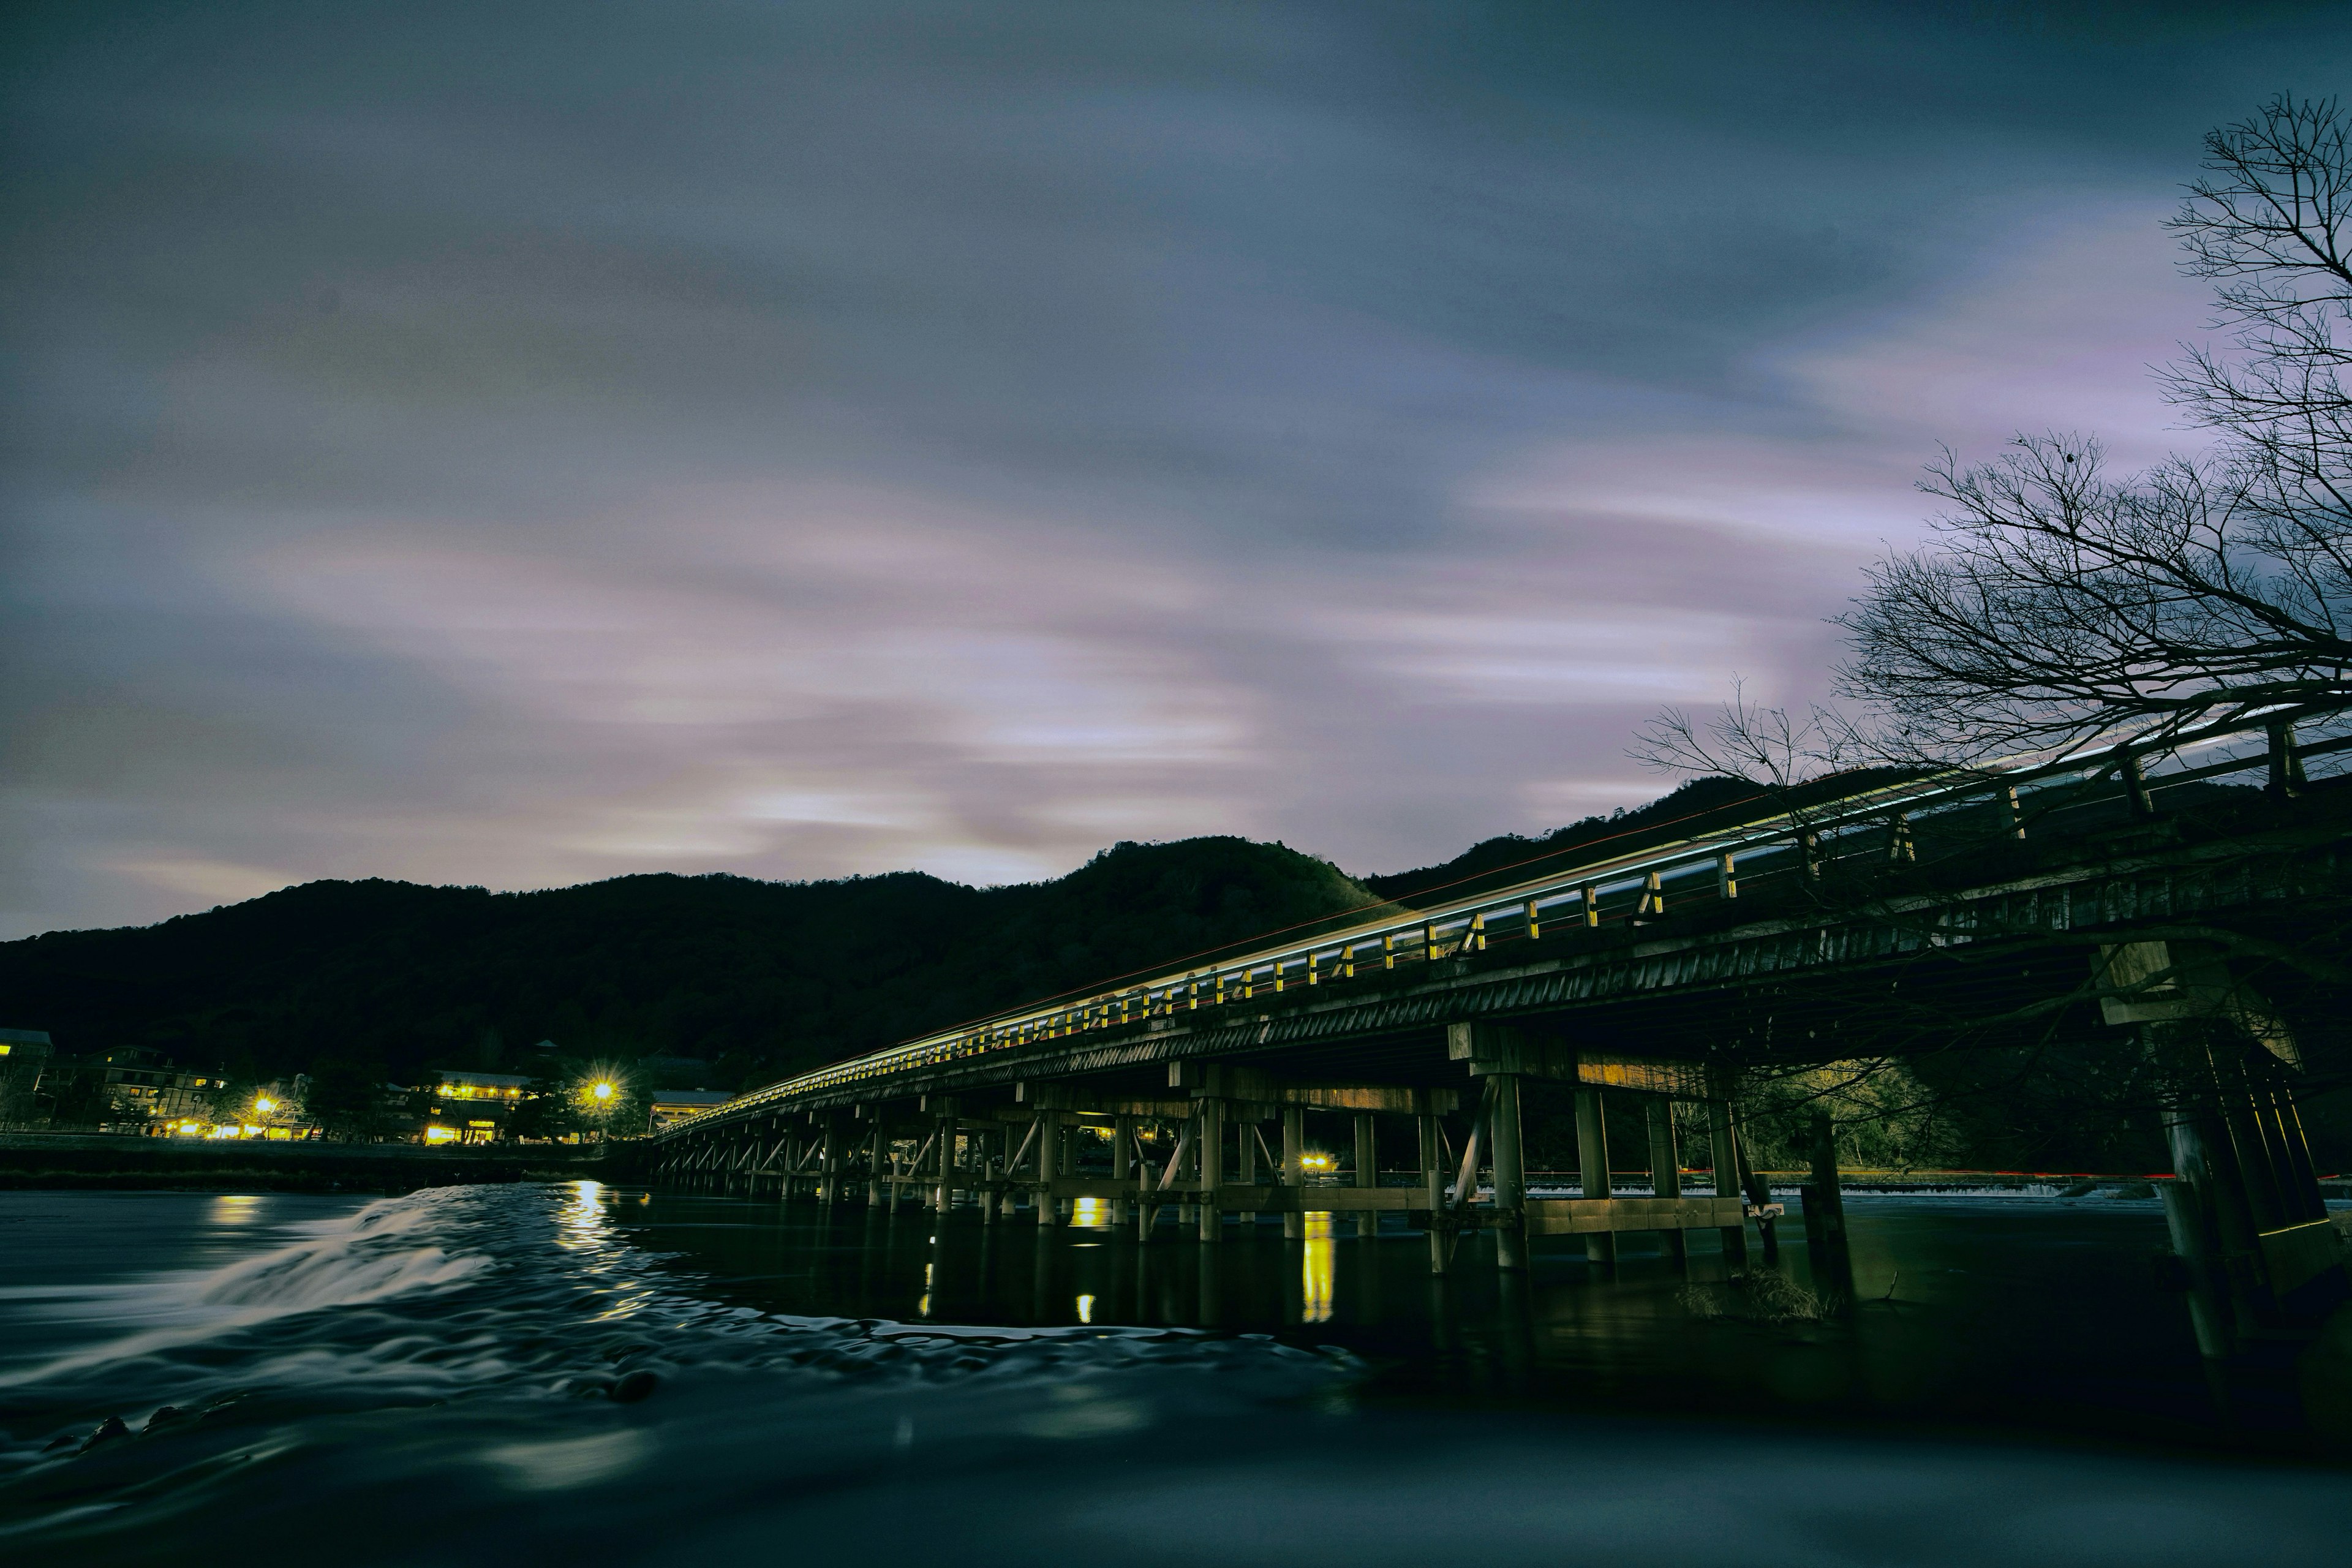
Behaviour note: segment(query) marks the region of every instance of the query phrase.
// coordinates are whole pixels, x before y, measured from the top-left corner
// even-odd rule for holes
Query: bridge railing
[[[1069,999],[1009,1011],[772,1084],[666,1128],[663,1138],[765,1105],[930,1066],[1160,1017],[1214,1009],[1413,963],[1483,951],[1498,940],[1538,937],[1546,927],[1652,919],[1696,899],[1736,900],[1744,882],[1816,874],[1857,851],[1901,859],[1941,816],[1990,806],[2003,815],[1994,832],[2024,838],[2035,819],[2095,800],[2126,799],[2136,812],[2152,811],[2156,795],[2179,785],[2261,769],[2280,790],[2295,786],[2306,762],[2352,751],[2352,733],[2299,747],[2293,728],[2318,711],[2284,709],[2147,743],[2129,738],[2047,759],[2015,760],[1896,783],[1659,846],[1605,856],[1508,886],[1368,920],[1352,927]],[[2252,735],[2262,741],[2251,753],[2231,748]],[[2190,758],[2217,750],[2226,754],[2199,763]]]

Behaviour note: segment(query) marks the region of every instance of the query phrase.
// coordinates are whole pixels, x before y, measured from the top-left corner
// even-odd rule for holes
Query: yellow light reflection
[[[560,1212],[559,1222],[563,1229],[558,1240],[567,1247],[593,1246],[604,1242],[609,1226],[603,1204],[604,1189],[602,1184],[592,1180],[584,1180],[575,1183],[575,1200]]]
[[[1096,1301],[1096,1297],[1090,1294],[1077,1296],[1076,1301],[1076,1314],[1081,1324],[1091,1324],[1092,1315]]]
[[[457,1129],[438,1125],[428,1125],[424,1131],[425,1142],[429,1144],[446,1142],[458,1138],[460,1134]]]
[[[1112,1205],[1108,1201],[1091,1197],[1074,1198],[1070,1225],[1072,1228],[1109,1228],[1113,1224]]]
[[[1317,1211],[1304,1214],[1305,1246],[1302,1265],[1302,1321],[1320,1324],[1332,1319],[1336,1258],[1331,1212]]]

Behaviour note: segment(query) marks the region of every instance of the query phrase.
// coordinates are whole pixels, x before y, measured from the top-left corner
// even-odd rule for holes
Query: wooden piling
[[[1304,1186],[1304,1108],[1295,1105],[1287,1105],[1282,1108],[1282,1138],[1283,1142],[1281,1183],[1284,1186],[1296,1188]],[[1283,1215],[1284,1234],[1286,1240],[1303,1240],[1305,1237],[1304,1214],[1293,1209]]]
[[[1376,1120],[1372,1113],[1360,1112],[1354,1115],[1355,1184],[1358,1188],[1373,1188],[1378,1186]],[[1378,1210],[1364,1210],[1357,1215],[1357,1232],[1360,1238],[1371,1239],[1378,1236],[1380,1215]]]
[[[1199,1101],[1200,1195],[1198,1205],[1198,1239],[1205,1244],[1223,1241],[1223,1215],[1219,1194],[1224,1183],[1223,1145],[1225,1122],[1223,1100],[1213,1098]]]
[[[1236,1141],[1235,1183],[1240,1186],[1255,1187],[1258,1179],[1258,1136],[1257,1126],[1253,1115],[1246,1114],[1235,1122]],[[1244,1237],[1254,1235],[1258,1215],[1251,1210],[1237,1213],[1237,1222]]]
[[[1610,1166],[1603,1104],[1600,1089],[1578,1089],[1575,1103],[1581,1194],[1587,1199],[1607,1200],[1612,1194]],[[1616,1257],[1613,1235],[1597,1231],[1586,1237],[1587,1258],[1592,1263],[1613,1264]],[[1514,1099],[1514,1124],[1516,1131],[1516,1095]]]
[[[1130,1114],[1118,1114],[1114,1119],[1112,1145],[1112,1176],[1115,1181],[1127,1183],[1133,1181],[1136,1166],[1136,1140],[1137,1118]],[[1110,1222],[1115,1226],[1123,1227],[1132,1223],[1130,1200],[1122,1194],[1110,1200]]]
[[[1491,1089],[1489,1117],[1495,1201],[1497,1215],[1496,1260],[1499,1270],[1522,1272],[1528,1266],[1528,1247],[1525,1226],[1526,1184],[1521,1127],[1519,1079],[1516,1074],[1496,1074],[1487,1079]]]
[[[1427,1206],[1426,1233],[1431,1271],[1433,1275],[1445,1273],[1447,1259],[1446,1232],[1441,1223],[1445,1199],[1445,1173],[1444,1170],[1444,1145],[1438,1116],[1424,1113],[1417,1117],[1420,1167],[1423,1177],[1423,1198]]]
[[[1034,1196],[1037,1225],[1051,1229],[1060,1222],[1051,1187],[1058,1173],[1058,1158],[1060,1148],[1060,1112],[1051,1110],[1042,1110],[1035,1113],[1039,1123],[1036,1132],[1037,1171]]]
[[[1654,1194],[1660,1199],[1680,1198],[1682,1188],[1671,1101],[1661,1095],[1645,1098],[1651,1173]],[[1686,1239],[1678,1228],[1664,1232],[1664,1248],[1667,1256],[1680,1262],[1687,1259]]]

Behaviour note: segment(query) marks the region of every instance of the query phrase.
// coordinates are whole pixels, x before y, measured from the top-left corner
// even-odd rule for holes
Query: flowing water
[[[1794,1220],[1778,1268],[1735,1279],[1706,1236],[1685,1264],[1638,1250],[1606,1270],[1551,1240],[1530,1278],[1499,1277],[1470,1243],[1453,1279],[1433,1282],[1419,1236],[1359,1238],[1349,1219],[1286,1243],[1273,1226],[1213,1248],[1086,1226],[1042,1237],[1029,1223],[663,1195],[585,1184],[435,1189],[373,1202],[279,1194],[0,1193],[0,1552],[9,1563],[174,1562],[303,1554],[349,1563],[944,1561],[1371,1567],[1465,1557],[1477,1563],[2312,1563],[2352,1562],[2352,1357],[2342,1337],[2271,1348],[2224,1374],[2199,1362],[2181,1306],[2149,1267],[2164,1228],[2152,1201],[1850,1197],[1852,1280],[1819,1277]]]

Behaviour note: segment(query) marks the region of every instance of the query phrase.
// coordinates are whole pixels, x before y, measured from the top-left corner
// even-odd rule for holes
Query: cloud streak
[[[811,878],[914,867],[982,882],[1055,875],[1111,839],[1223,831],[1279,837],[1360,870],[1393,869],[1654,792],[1622,754],[1630,728],[1660,702],[1702,700],[1737,669],[1769,697],[1819,690],[1833,612],[1877,542],[1917,529],[1912,478],[1937,438],[1981,449],[2015,425],[2093,425],[2136,456],[2176,439],[2141,371],[2203,321],[2155,228],[2207,125],[2346,55],[2347,25],[2327,11],[2177,8],[2147,26],[2012,30],[1985,14],[1698,7],[1634,17],[1508,7],[923,5],[211,8],[200,18],[78,5],[26,14],[7,124],[5,509],[5,933],[156,918],[303,877],[384,875],[524,888],[652,868]]]

